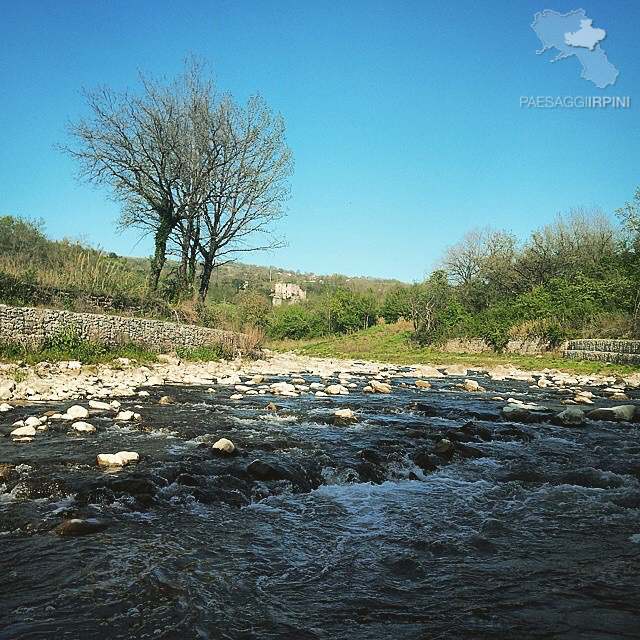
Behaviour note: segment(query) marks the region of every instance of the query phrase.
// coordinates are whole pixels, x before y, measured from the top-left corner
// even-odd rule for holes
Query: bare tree
[[[284,122],[281,116],[273,113],[258,94],[248,100],[245,109],[228,100],[219,110],[220,134],[216,142],[220,148],[220,162],[210,176],[206,205],[201,208],[201,227],[198,245],[203,264],[198,297],[203,301],[208,291],[211,275],[215,267],[225,264],[242,252],[271,249],[283,246],[283,241],[273,235],[270,224],[284,215],[283,204],[289,193],[288,178],[293,170],[291,151],[286,144]]]
[[[136,227],[154,235],[155,249],[150,266],[149,287],[155,292],[166,257],[168,240],[180,224],[204,206],[209,176],[218,161],[219,145],[212,144],[218,123],[212,107],[218,97],[205,65],[192,56],[185,64],[184,72],[171,82],[140,75],[140,91],[136,94],[129,91],[117,92],[107,87],[83,92],[91,115],[69,125],[69,132],[76,145],[61,148],[79,162],[81,178],[93,183],[106,185],[111,188],[114,198],[124,204],[120,225]]]

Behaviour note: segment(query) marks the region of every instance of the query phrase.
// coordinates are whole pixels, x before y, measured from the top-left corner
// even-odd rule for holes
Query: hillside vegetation
[[[0,301],[11,304],[59,306],[63,308],[139,314],[214,327],[248,331],[274,344],[288,345],[295,341],[314,341],[313,350],[323,349],[321,345],[351,345],[344,353],[360,353],[366,344],[376,358],[376,340],[385,355],[393,348],[399,353],[424,355],[422,348],[436,349],[449,339],[481,339],[500,353],[510,340],[536,340],[552,348],[571,338],[640,338],[640,192],[618,212],[622,226],[598,210],[574,210],[532,233],[523,242],[509,232],[485,228],[467,233],[458,244],[448,248],[434,272],[422,283],[406,284],[391,280],[318,275],[231,262],[215,270],[204,303],[176,285],[181,265],[169,262],[165,265],[156,292],[147,287],[148,260],[122,257],[66,240],[56,241],[47,238],[40,223],[9,217],[0,218]],[[298,284],[307,292],[305,301],[273,307],[269,296],[276,281]],[[354,336],[344,342],[326,341],[329,336]]]

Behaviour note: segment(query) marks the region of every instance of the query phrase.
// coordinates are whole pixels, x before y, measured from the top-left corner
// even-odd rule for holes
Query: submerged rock
[[[277,468],[268,463],[258,460],[254,461],[248,465],[247,470],[250,475],[256,479],[264,481],[284,479],[285,477]]]
[[[108,526],[104,523],[94,519],[86,519],[88,520],[74,518],[66,521],[56,527],[53,531],[57,534],[64,537],[81,536],[93,534],[103,530]]]

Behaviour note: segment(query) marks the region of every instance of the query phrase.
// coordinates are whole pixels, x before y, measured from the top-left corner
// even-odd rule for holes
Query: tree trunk
[[[201,276],[201,280],[198,294],[198,298],[199,302],[204,303],[208,292],[210,281],[211,276],[213,271],[213,260],[206,258],[203,266],[203,270]]]
[[[187,272],[187,287],[190,292],[194,289],[196,273],[198,246],[200,238],[200,228],[198,223],[194,232],[194,237],[190,247],[190,252],[188,257]]]
[[[169,216],[163,216],[155,236],[155,251],[150,263],[149,287],[150,291],[157,292],[160,277],[162,269],[166,261],[166,250],[167,242],[171,233],[172,229]]]

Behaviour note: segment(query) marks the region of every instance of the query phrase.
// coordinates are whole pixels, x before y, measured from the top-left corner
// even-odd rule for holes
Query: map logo
[[[619,72],[609,61],[600,43],[606,38],[606,31],[600,28],[593,28],[593,20],[589,19],[582,8],[565,15],[549,10],[535,14],[535,22],[531,25],[543,44],[543,49],[536,52],[539,56],[549,49],[555,48],[560,53],[550,62],[555,62],[575,55],[582,64],[583,70],[581,75],[586,80],[595,83],[598,88],[603,89],[609,85],[614,85]]]

